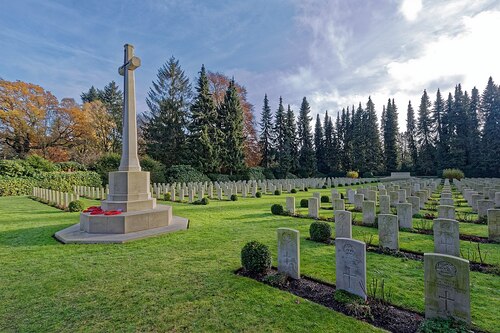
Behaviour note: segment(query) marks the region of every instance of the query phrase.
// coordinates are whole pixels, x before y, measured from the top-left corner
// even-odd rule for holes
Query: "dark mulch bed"
[[[361,314],[347,304],[339,302],[334,299],[335,285],[326,283],[303,275],[300,280],[288,279],[286,283],[275,287],[324,306],[328,308],[363,321],[392,332],[407,333],[412,333],[416,332],[420,324],[424,320],[423,314],[388,304],[385,304],[376,299],[369,297],[366,303],[370,310],[368,315],[366,310]],[[264,279],[267,275],[250,275],[242,269],[239,269],[236,274],[254,279],[260,282],[265,283]],[[273,275],[277,274],[277,270],[273,268],[268,275]]]

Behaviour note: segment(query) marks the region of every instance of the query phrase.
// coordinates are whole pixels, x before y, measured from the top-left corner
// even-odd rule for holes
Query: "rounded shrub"
[[[256,197],[257,198],[261,198],[262,197],[262,193],[258,191],[258,193],[257,191],[255,195]]]
[[[209,199],[206,197],[205,197],[200,200],[200,201],[202,205],[208,205],[209,203]]]
[[[297,191],[294,187],[293,189],[292,187],[291,192],[293,194],[297,193]]]
[[[308,189],[307,187],[306,187],[304,187],[304,191],[306,191],[307,193]]]
[[[328,186],[324,185],[323,184],[322,189],[326,189],[327,187]]]
[[[326,195],[322,195],[324,196],[321,196],[321,201],[322,203],[326,203],[330,202],[330,198]]]
[[[238,199],[237,195],[236,194],[232,194],[230,197],[230,200],[233,201],[237,201]]]
[[[271,210],[272,214],[277,215],[283,215],[284,213],[284,209],[282,205],[280,204],[274,204],[271,206]]]
[[[250,273],[257,274],[265,273],[271,266],[271,254],[269,248],[265,245],[259,242],[255,241],[251,241],[245,245],[242,249],[241,254],[241,263],[244,269]]]
[[[274,191],[274,195],[281,195],[281,191],[277,189],[277,190]]]
[[[72,212],[80,212],[84,210],[84,205],[82,201],[80,200],[74,200],[76,201],[71,201],[68,206],[69,211]]]
[[[311,240],[321,242],[326,242],[331,238],[332,230],[331,232],[331,227],[329,223],[320,221],[316,221],[311,224],[309,229],[310,235]]]
[[[171,199],[171,194],[172,193],[168,192],[164,194],[164,200],[166,201],[170,201]]]
[[[308,199],[301,199],[300,203],[300,207],[305,208],[309,207],[308,206]]]

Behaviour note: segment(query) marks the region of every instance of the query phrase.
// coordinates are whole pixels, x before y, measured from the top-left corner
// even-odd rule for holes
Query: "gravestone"
[[[412,205],[412,216],[414,216],[420,212],[420,200],[418,197],[414,196],[410,196],[407,198],[408,202]]]
[[[363,201],[362,207],[363,219],[363,224],[367,224],[370,225],[375,223],[375,215],[376,217],[375,210],[375,202],[373,201]]]
[[[341,210],[345,210],[345,201],[342,199],[334,199],[333,204],[334,211]]]
[[[397,210],[397,215],[400,229],[401,228],[411,229],[413,228],[412,219],[412,205],[409,203],[399,203],[396,208]]]
[[[422,190],[421,190],[417,192],[416,193],[420,200],[420,209],[424,209],[425,208],[425,204],[427,200],[427,192]]]
[[[286,211],[291,214],[295,214],[295,197],[287,197],[286,200]]]
[[[278,272],[283,273],[289,276],[294,279],[300,279],[300,242],[299,231],[293,229],[285,228],[278,228],[277,232],[278,240]]]
[[[348,211],[342,210],[336,210],[334,215],[335,221],[335,237],[338,238],[352,238],[352,213]]]
[[[356,209],[362,209],[363,206],[364,196],[363,194],[355,194],[354,197],[354,205]]]
[[[464,259],[444,254],[430,253],[424,253],[424,277],[425,299],[425,318],[429,319],[437,317],[445,318],[452,317],[470,323],[471,318],[470,313],[470,300],[469,261]]]
[[[398,195],[398,202],[401,203],[406,203],[407,194],[405,193],[407,193],[405,189],[401,189],[397,191]]]
[[[362,297],[365,301],[367,299],[366,290],[366,244],[360,241],[347,238],[335,238],[336,262],[336,289],[343,290]]]
[[[459,229],[459,223],[455,220],[438,218],[433,221],[434,248],[434,252],[437,253],[450,255],[458,257],[460,256]]]
[[[473,211],[476,211],[477,213],[478,207],[478,201],[483,199],[483,196],[480,194],[474,194],[471,196],[470,205],[472,207]]]
[[[478,217],[481,218],[486,218],[487,216],[487,211],[494,208],[494,201],[492,200],[478,200],[477,204],[478,208]]]
[[[388,214],[378,214],[378,228],[379,242],[380,246],[384,248],[388,248],[394,250],[399,250],[399,241],[398,218],[396,215]]]
[[[500,192],[495,192],[494,200],[495,202],[495,208],[500,208]]]
[[[314,197],[308,199],[308,216],[314,218],[318,218],[319,216],[319,199],[318,199]]]
[[[367,200],[372,201],[377,202],[377,192],[373,190],[369,190],[366,192],[366,196]]]
[[[321,198],[321,193],[319,192],[314,192],[313,194],[313,198],[317,198],[318,200],[319,202]]]
[[[398,192],[396,191],[391,191],[389,192],[390,200],[390,204],[393,208],[394,207],[399,203],[398,195]]]
[[[383,214],[389,214],[391,213],[390,206],[390,197],[387,195],[380,195],[379,197],[379,201],[380,213]]]
[[[347,192],[348,201],[350,204],[354,204],[355,196],[356,192],[355,191],[351,189],[347,189],[347,190],[346,194]]]
[[[446,205],[439,205],[438,207],[437,205],[438,214],[438,218],[449,219],[455,220],[455,208],[454,206]]]
[[[440,205],[445,206],[454,206],[454,200],[451,198],[440,198]]]
[[[500,209],[489,209],[487,213],[488,231],[488,235],[489,239],[495,241],[500,242]]]

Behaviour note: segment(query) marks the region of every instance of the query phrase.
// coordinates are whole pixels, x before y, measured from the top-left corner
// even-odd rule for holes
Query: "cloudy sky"
[[[409,100],[417,107],[423,89],[427,89],[433,98],[438,87],[447,94],[459,82],[469,91],[475,86],[483,90],[489,76],[500,82],[500,1],[490,0],[254,0],[201,1],[191,0],[134,1],[24,0],[4,0],[0,13],[0,77],[7,80],[20,80],[39,84],[60,98],[72,97],[79,101],[80,93],[91,86],[102,87],[112,79],[122,84],[117,69],[123,60],[123,44],[130,43],[136,46],[136,55],[142,59],[142,67],[136,71],[138,111],[146,110],[145,97],[158,68],[172,55],[176,57],[190,78],[194,81],[202,63],[208,70],[222,72],[247,87],[250,102],[254,104],[256,117],[260,113],[264,93],[268,94],[273,110],[277,108],[279,95],[297,112],[303,96],[308,98],[314,115],[327,111],[335,113],[343,107],[361,102],[365,104],[370,94],[379,113],[389,97],[394,98],[400,113],[400,127],[404,128],[406,108]]]

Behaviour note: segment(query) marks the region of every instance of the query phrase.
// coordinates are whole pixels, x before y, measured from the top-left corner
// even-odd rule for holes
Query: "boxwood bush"
[[[305,208],[309,207],[308,206],[308,199],[301,199],[300,203],[300,207]]]
[[[71,201],[68,206],[68,210],[71,212],[79,212],[84,210],[84,205],[82,201],[80,200],[74,200],[76,201]]]
[[[331,232],[331,227],[329,223],[320,221],[316,221],[316,222],[311,223],[309,233],[310,231],[310,236],[311,240],[319,242],[326,242],[331,238],[332,230]]]
[[[294,187],[293,189],[292,187],[291,192],[293,194],[297,193],[297,191]]]
[[[261,198],[262,196],[262,194],[259,190],[257,193],[256,191],[255,197],[257,198]]]
[[[233,201],[237,201],[238,200],[238,196],[236,194],[232,194],[230,197],[230,200]]]
[[[271,265],[271,254],[269,248],[265,245],[259,242],[255,241],[251,241],[245,245],[242,249],[241,254],[241,263],[244,269],[250,273],[255,274],[260,274],[265,272],[270,269]]]
[[[325,195],[322,195],[321,197],[321,201],[322,203],[326,203],[330,202],[330,200],[329,196]]]
[[[274,191],[274,195],[281,195],[281,191],[277,189]]]
[[[284,213],[284,209],[282,205],[280,204],[274,204],[271,206],[271,210],[272,214],[277,215],[283,215]]]

